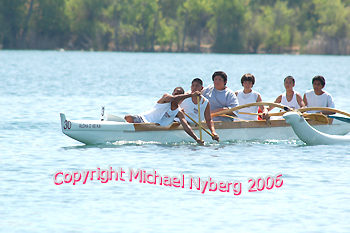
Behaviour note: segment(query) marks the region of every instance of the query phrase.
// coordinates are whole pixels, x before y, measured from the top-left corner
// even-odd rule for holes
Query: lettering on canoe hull
[[[79,128],[101,128],[101,125],[99,124],[79,124]]]

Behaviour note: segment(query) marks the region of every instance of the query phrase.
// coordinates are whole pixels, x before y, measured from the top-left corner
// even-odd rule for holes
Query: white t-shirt
[[[159,104],[161,103],[156,103],[151,109],[145,112],[140,114],[140,115],[145,123],[157,123],[163,126],[166,126],[172,124],[177,113],[179,112],[180,108],[174,109],[176,110],[171,110],[171,102],[167,103],[165,103]]]
[[[295,109],[300,109],[300,106],[297,100],[297,96],[295,95],[299,94],[298,92],[294,91],[294,94],[292,100],[289,102],[286,97],[286,93],[285,91],[282,95],[281,102],[281,104],[289,107]]]
[[[192,100],[192,98],[186,98],[180,105],[180,107],[184,109],[185,113],[187,114],[197,122],[198,122],[198,104],[194,104]],[[202,98],[200,101],[200,109],[201,115],[200,113],[201,118],[201,122],[205,120],[204,115],[205,110],[209,101],[205,98]],[[192,123],[192,119],[191,121],[186,115],[185,117],[187,122]]]
[[[316,95],[314,91],[315,90],[307,90],[305,94],[307,101],[307,107],[326,107],[335,108],[335,105],[332,97],[328,92],[323,90],[325,92],[321,95]],[[308,111],[311,113],[315,113],[319,111],[317,111]]]
[[[239,105],[250,104],[248,103],[253,103],[257,102],[257,100],[259,93],[258,93],[253,90],[249,93],[244,93],[243,90],[239,90],[237,94],[237,98],[239,103]],[[239,110],[239,112],[256,113],[258,113],[258,110],[259,106],[253,106],[245,108]],[[256,115],[251,115],[239,114],[238,117],[239,119],[246,120],[258,120],[258,116]]]
[[[223,90],[219,90],[215,89],[214,85],[210,85],[204,89],[203,92],[203,96],[204,96],[209,100],[210,106],[211,111],[221,108],[225,107],[232,108],[238,106],[238,101],[235,94],[231,89],[227,87]],[[227,117],[222,117],[218,116],[213,118],[214,121],[232,121],[232,119]],[[238,112],[234,112],[235,114]]]

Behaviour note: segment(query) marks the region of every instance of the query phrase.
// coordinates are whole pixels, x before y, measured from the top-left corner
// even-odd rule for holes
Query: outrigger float
[[[328,145],[339,144],[350,143],[350,135],[341,136],[339,135],[333,135],[321,132],[318,130],[314,128],[306,121],[302,115],[296,112],[288,112],[283,115],[283,117],[286,121],[286,123],[290,124],[293,129],[295,133],[301,141],[305,142],[308,145]],[[349,120],[348,118],[349,122],[350,124],[350,118]]]
[[[96,144],[108,142],[127,141],[137,141],[167,143],[193,142],[193,139],[186,134],[179,122],[166,127],[157,125],[154,123],[132,123],[122,122],[120,119],[107,114],[104,119],[98,120],[73,120],[67,119],[64,113],[60,113],[62,132],[68,136],[76,140],[85,144]],[[246,140],[287,140],[298,139],[291,126],[283,119],[278,119],[267,121],[263,120],[255,121],[236,121],[214,122],[215,129],[221,141]],[[344,135],[350,132],[350,118],[337,116],[329,116],[326,123],[315,118],[306,119],[306,121],[316,129],[321,132],[333,135]],[[288,111],[285,106],[273,103],[261,102],[246,105],[242,105],[229,110],[234,111],[256,104],[279,107]],[[212,140],[210,135],[203,134],[203,140],[207,142]],[[191,126],[195,134],[199,134],[199,125]],[[207,127],[203,123],[201,127]],[[229,113],[227,109],[225,113]]]

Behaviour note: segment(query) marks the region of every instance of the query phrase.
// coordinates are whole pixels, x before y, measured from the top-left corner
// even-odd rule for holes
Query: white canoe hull
[[[61,113],[61,120],[62,132],[68,136],[80,142],[87,144],[95,144],[107,142],[126,141],[140,141],[166,143],[189,142],[195,141],[183,131],[181,124],[176,123],[169,127],[157,126],[151,123],[143,124],[134,124],[123,122],[92,120],[67,120],[65,114]],[[278,120],[271,120],[271,124],[268,124],[264,121],[240,122],[215,122],[215,127],[216,131],[220,137],[220,141],[245,140],[288,140],[297,138],[292,128],[286,123],[284,119]],[[334,119],[331,124],[326,125],[322,124],[318,124],[315,122],[311,122],[315,128],[323,132],[330,134],[344,135],[350,132],[350,124],[345,122]],[[203,140],[207,142],[213,141],[210,136],[203,132]],[[198,127],[193,126],[194,134],[199,135]]]
[[[285,113],[283,116],[288,124],[290,124],[295,133],[298,137],[298,138],[304,142],[309,145],[328,145],[346,143],[350,143],[350,136],[345,136],[333,135],[326,133],[320,131],[314,128],[305,120],[303,116],[295,112],[288,112],[290,113]]]

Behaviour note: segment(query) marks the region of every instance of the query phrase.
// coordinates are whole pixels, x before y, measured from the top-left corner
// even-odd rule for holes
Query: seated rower
[[[277,103],[287,106],[293,109],[299,109],[305,107],[305,105],[301,95],[297,92],[293,90],[293,88],[295,85],[295,79],[291,76],[287,76],[284,80],[284,86],[286,90],[287,91],[280,95],[279,95],[274,102]],[[268,109],[268,111],[271,111],[274,107],[272,106],[271,105]]]
[[[241,105],[258,102],[262,102],[262,100],[261,95],[253,90],[252,89],[252,88],[255,83],[255,78],[252,74],[248,73],[244,75],[243,75],[241,79],[241,83],[244,88],[245,89],[235,92],[239,103],[239,105]],[[258,109],[260,108],[263,114],[262,116],[264,120],[265,119],[267,118],[267,109],[263,106],[253,106],[245,108],[244,108],[238,111],[241,112],[254,113],[258,113]],[[238,114],[238,118],[244,120],[258,120],[258,115],[254,115]]]
[[[219,140],[219,136],[216,134],[213,121],[210,112],[210,104],[208,100],[204,97],[200,96],[200,112],[201,120],[205,120],[207,125],[211,132],[213,136],[213,140]],[[192,96],[192,98],[188,98],[184,100],[180,103],[180,106],[186,114],[187,114],[193,119],[198,122],[198,105],[197,98],[196,96]],[[197,91],[202,91],[203,87],[203,82],[200,78],[196,78],[192,80],[191,91],[193,93]],[[187,122],[192,123],[194,122],[186,116],[185,117]]]
[[[208,87],[204,88],[202,92],[203,96],[209,100],[210,106],[211,114],[224,110],[238,106],[238,102],[235,94],[230,88],[226,86],[227,82],[227,76],[225,72],[221,71],[217,71],[212,74],[213,85],[209,85]],[[214,121],[232,121],[232,118],[221,116],[212,117]],[[234,115],[235,112],[229,115]]]
[[[186,121],[183,114],[180,110],[179,106],[179,102],[187,98],[194,96],[200,96],[201,92],[196,92],[189,94],[184,94],[184,91],[182,87],[176,87],[173,92],[172,95],[168,94],[164,94],[150,110],[145,112],[138,115],[126,115],[125,120],[130,123],[156,123],[160,125],[165,126],[169,125],[173,123],[175,117],[178,117],[186,133],[192,137],[198,144],[203,144],[203,141],[198,138],[193,132],[191,128]]]
[[[324,88],[325,84],[325,80],[323,76],[316,76],[312,79],[313,89],[314,90],[308,90],[304,95],[303,101],[307,107],[326,107],[335,108],[335,105],[332,97],[331,94],[324,90],[321,90]],[[335,114],[334,112],[326,111],[309,111],[309,113],[313,113],[320,112],[326,115],[330,115]]]

